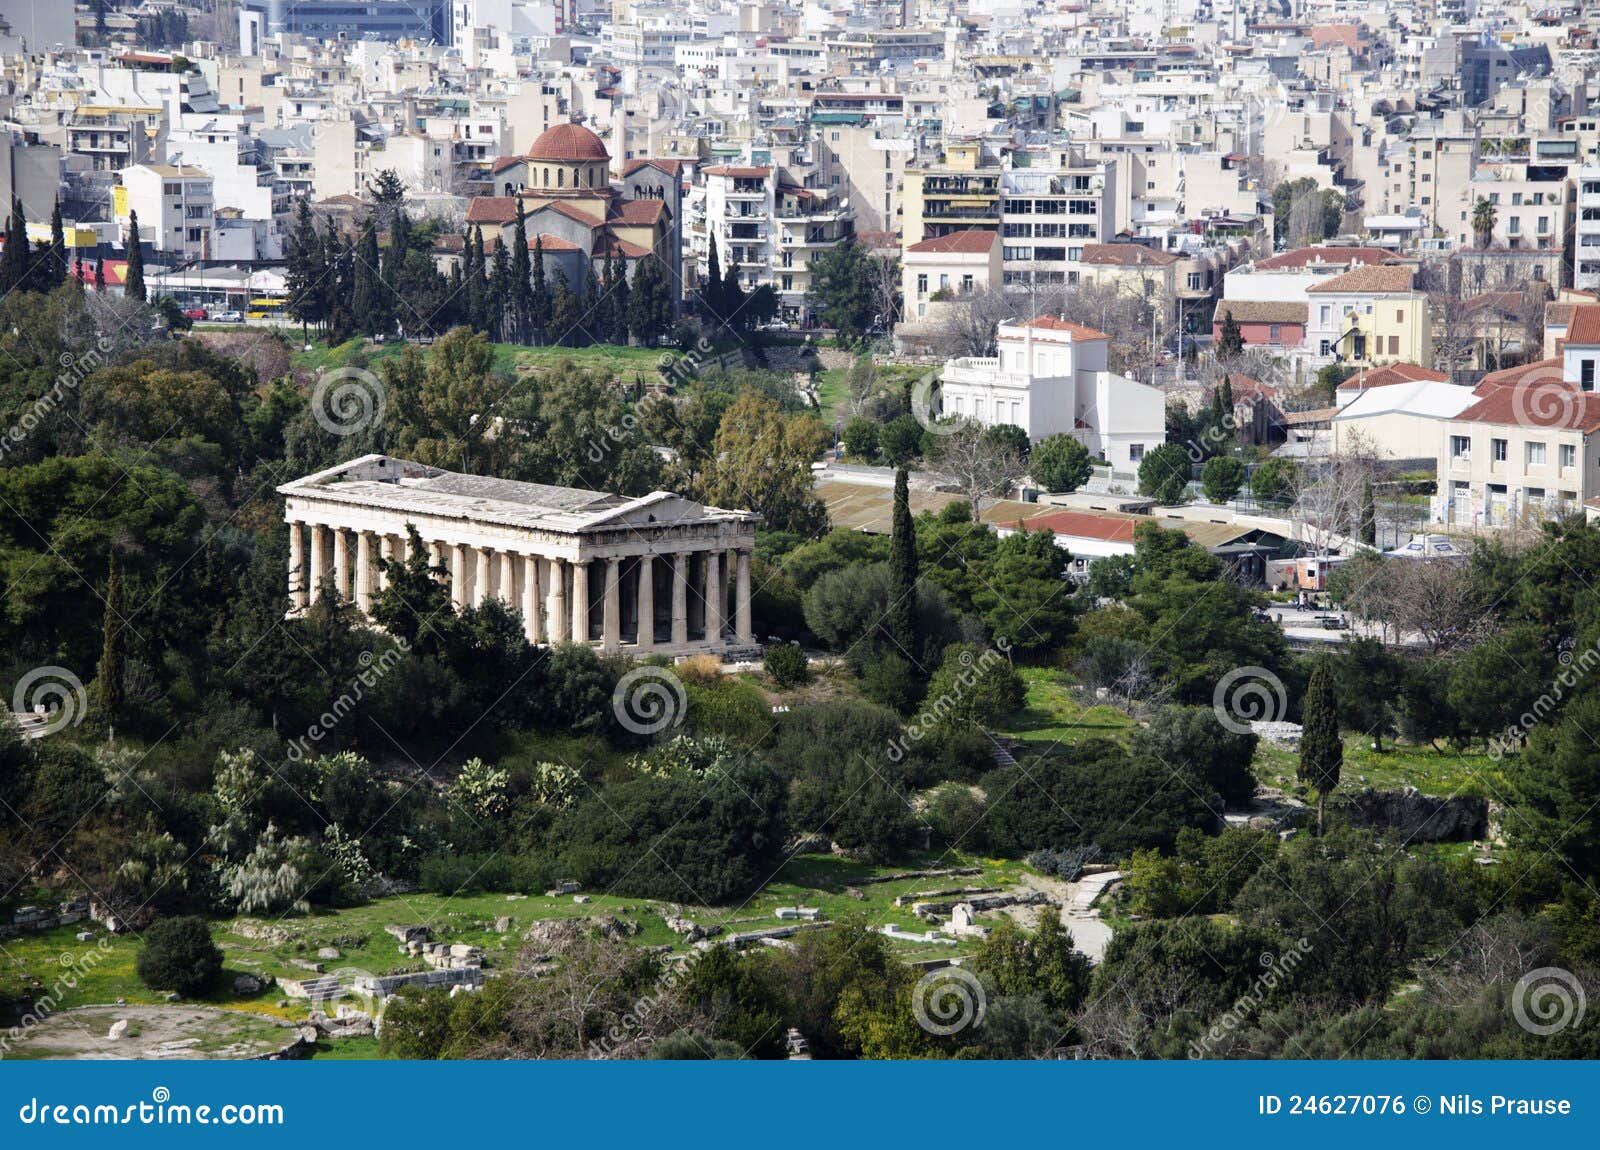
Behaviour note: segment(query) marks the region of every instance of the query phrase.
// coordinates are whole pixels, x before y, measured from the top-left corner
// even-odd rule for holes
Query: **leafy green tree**
[[[1005,996],[1039,995],[1052,1010],[1075,1011],[1081,1006],[1088,992],[1091,975],[1090,959],[1075,950],[1072,937],[1062,924],[1059,910],[1052,906],[1042,906],[1033,934],[1025,934],[1012,918],[1002,919],[990,933],[968,965],[976,973],[993,977],[997,989]]]
[[[879,424],[873,420],[860,416],[851,419],[844,429],[844,441],[846,449],[850,455],[868,463],[875,462],[879,451]]]
[[[634,339],[647,346],[653,346],[671,330],[673,311],[672,294],[659,259],[652,254],[640,260],[637,265],[631,290],[627,300],[627,327]]]
[[[1333,677],[1326,660],[1319,660],[1313,668],[1303,705],[1302,732],[1299,753],[1298,778],[1317,792],[1317,822],[1319,838],[1323,832],[1326,798],[1339,784],[1343,757],[1343,745],[1339,730],[1337,701],[1334,690]]]
[[[1139,492],[1154,498],[1158,503],[1170,505],[1180,503],[1185,499],[1192,466],[1188,452],[1177,443],[1165,443],[1147,452],[1139,466]]]
[[[826,447],[827,433],[813,416],[786,415],[775,400],[753,389],[745,389],[725,413],[716,434],[707,475],[703,484],[705,497],[716,506],[751,509],[763,514],[767,528],[812,536],[827,528],[827,510],[813,488],[811,465]]]
[[[764,657],[764,670],[779,687],[790,688],[802,685],[809,680],[809,664],[803,649],[796,644],[778,643],[767,648]]]
[[[1600,696],[1589,690],[1567,707],[1558,720],[1534,727],[1525,750],[1504,760],[1515,801],[1504,821],[1511,841],[1537,853],[1548,850],[1586,880],[1600,875],[1600,772],[1592,743],[1586,734],[1600,718]]]
[[[1091,458],[1087,449],[1081,442],[1070,434],[1060,433],[1045,438],[1033,447],[1029,460],[1030,475],[1046,490],[1055,493],[1071,493],[1086,483],[1092,474]]]
[[[1198,785],[1214,790],[1227,801],[1241,802],[1249,799],[1255,788],[1251,765],[1258,741],[1257,735],[1237,733],[1223,726],[1213,707],[1167,706],[1157,711],[1147,727],[1135,730],[1129,745],[1135,754],[1146,754],[1173,768],[1191,770]]]
[[[833,328],[842,340],[853,343],[862,339],[870,332],[877,317],[877,302],[873,288],[871,261],[875,258],[850,238],[820,252],[810,261],[811,283],[808,294],[813,307],[825,326]]]
[[[1047,529],[1028,531],[1025,525],[997,543],[983,578],[972,599],[992,635],[1004,638],[1014,650],[1039,654],[1063,646],[1072,635],[1078,605],[1065,578],[1071,556],[1056,544],[1054,534]]]
[[[1394,729],[1396,718],[1395,704],[1404,692],[1405,664],[1380,641],[1366,637],[1358,637],[1347,644],[1333,664],[1333,677],[1341,723],[1345,728],[1364,732],[1373,739],[1375,749],[1381,752],[1384,735]]]
[[[1293,499],[1298,485],[1299,470],[1294,461],[1272,457],[1255,468],[1250,478],[1251,493],[1259,502],[1280,502]]]
[[[879,451],[884,461],[891,466],[903,466],[922,455],[923,449],[924,428],[913,414],[904,414],[883,425],[879,433]]]
[[[1226,503],[1233,499],[1244,485],[1246,470],[1244,463],[1230,456],[1216,456],[1206,461],[1202,468],[1201,479],[1202,489],[1208,500],[1217,504]]]
[[[141,982],[150,989],[175,991],[189,996],[205,990],[214,984],[222,968],[223,954],[213,941],[205,920],[195,915],[159,920],[146,929],[135,967]]]

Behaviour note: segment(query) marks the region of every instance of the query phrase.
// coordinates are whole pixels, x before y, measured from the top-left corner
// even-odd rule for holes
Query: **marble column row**
[[[736,643],[752,643],[750,550],[655,553],[608,558],[588,563],[541,555],[436,541],[426,543],[430,565],[438,570],[456,608],[479,607],[495,597],[520,612],[529,643],[591,642],[606,651],[656,648],[656,561],[665,564],[671,590],[667,644],[678,649],[691,645],[691,596],[703,642],[721,646],[730,622]],[[331,569],[332,590],[369,614],[373,595],[387,583],[379,559],[411,558],[408,537],[301,523],[290,523],[289,592],[294,611],[303,610],[321,594]],[[630,608],[635,624],[634,642],[624,645],[624,581],[632,583]],[[600,603],[598,637],[591,625],[591,600]],[[730,591],[734,601],[731,620],[727,616]],[[702,556],[698,572],[692,559],[695,554]]]

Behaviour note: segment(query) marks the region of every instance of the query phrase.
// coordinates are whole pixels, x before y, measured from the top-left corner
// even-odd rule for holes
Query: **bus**
[[[278,318],[287,317],[287,301],[283,299],[266,297],[258,297],[251,300],[247,314],[248,318],[254,320]]]

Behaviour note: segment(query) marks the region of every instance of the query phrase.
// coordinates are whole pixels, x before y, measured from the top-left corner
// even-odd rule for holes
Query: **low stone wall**
[[[1412,787],[1397,792],[1366,788],[1344,804],[1343,811],[1352,826],[1394,829],[1411,842],[1452,842],[1475,841],[1486,838],[1488,827],[1488,804],[1486,798],[1455,796],[1447,798],[1422,794]]]

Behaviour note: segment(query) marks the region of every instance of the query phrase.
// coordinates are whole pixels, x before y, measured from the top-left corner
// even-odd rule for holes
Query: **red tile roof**
[[[1484,375],[1474,389],[1474,395],[1486,396],[1497,390],[1525,382],[1547,382],[1553,380],[1562,381],[1563,369],[1563,358],[1557,357],[1503,369]]]
[[[1590,433],[1600,430],[1600,395],[1582,392],[1563,381],[1552,378],[1542,381],[1530,380],[1521,384],[1496,388],[1457,416],[1457,421],[1533,428],[1568,429]]]
[[[1079,263],[1092,265],[1142,267],[1151,266],[1167,266],[1179,262],[1181,257],[1174,253],[1163,252],[1138,244],[1089,244],[1084,247]]]
[[[1042,514],[1032,518],[1000,525],[1007,528],[1019,530],[1047,529],[1057,535],[1131,544],[1134,540],[1134,529],[1139,521],[1131,518],[1111,517],[1088,512],[1066,510]]]
[[[609,154],[600,138],[590,129],[576,123],[565,123],[552,126],[537,137],[526,155],[530,160],[566,163],[609,160]]]
[[[517,213],[517,201],[515,197],[483,196],[470,199],[466,218],[468,224],[481,224],[504,225],[515,221]]]
[[[1066,332],[1075,340],[1109,340],[1109,335],[1097,330],[1056,316],[1042,315],[1026,321],[1018,321],[1015,326]]]
[[[650,254],[649,249],[642,246],[618,239],[609,235],[603,234],[596,237],[593,246],[593,255],[598,256],[609,257],[620,252],[623,257],[630,260],[638,260]]]
[[[1353,265],[1376,265],[1385,263],[1392,258],[1392,254],[1380,248],[1346,246],[1342,247],[1306,247],[1279,254],[1260,261],[1255,265],[1258,270],[1302,269],[1320,264]]]
[[[555,234],[549,233],[539,233],[529,238],[528,245],[531,251],[536,245],[546,252],[575,252],[583,250],[581,246]]]
[[[976,229],[970,229],[953,232],[922,241],[906,248],[907,252],[955,254],[983,254],[989,252],[999,240],[998,232]]]
[[[623,200],[615,204],[610,216],[613,221],[630,225],[655,225],[666,211],[665,201],[650,199],[639,200]]]
[[[511,167],[525,162],[526,157],[520,156],[499,156],[491,163],[491,173],[496,174]]]
[[[1328,279],[1306,288],[1308,293],[1394,293],[1411,291],[1414,274],[1410,268],[1402,266],[1363,266]]]
[[[1340,389],[1360,390],[1424,380],[1438,382],[1446,381],[1449,375],[1409,363],[1395,363],[1365,371],[1359,371],[1339,384]]]
[[[673,159],[637,158],[627,163],[623,172],[624,176],[630,175],[644,167],[652,167],[670,176],[676,177],[680,175],[684,164],[683,160]]]
[[[1565,336],[1565,344],[1594,345],[1600,344],[1600,304],[1580,304],[1574,306]]]

